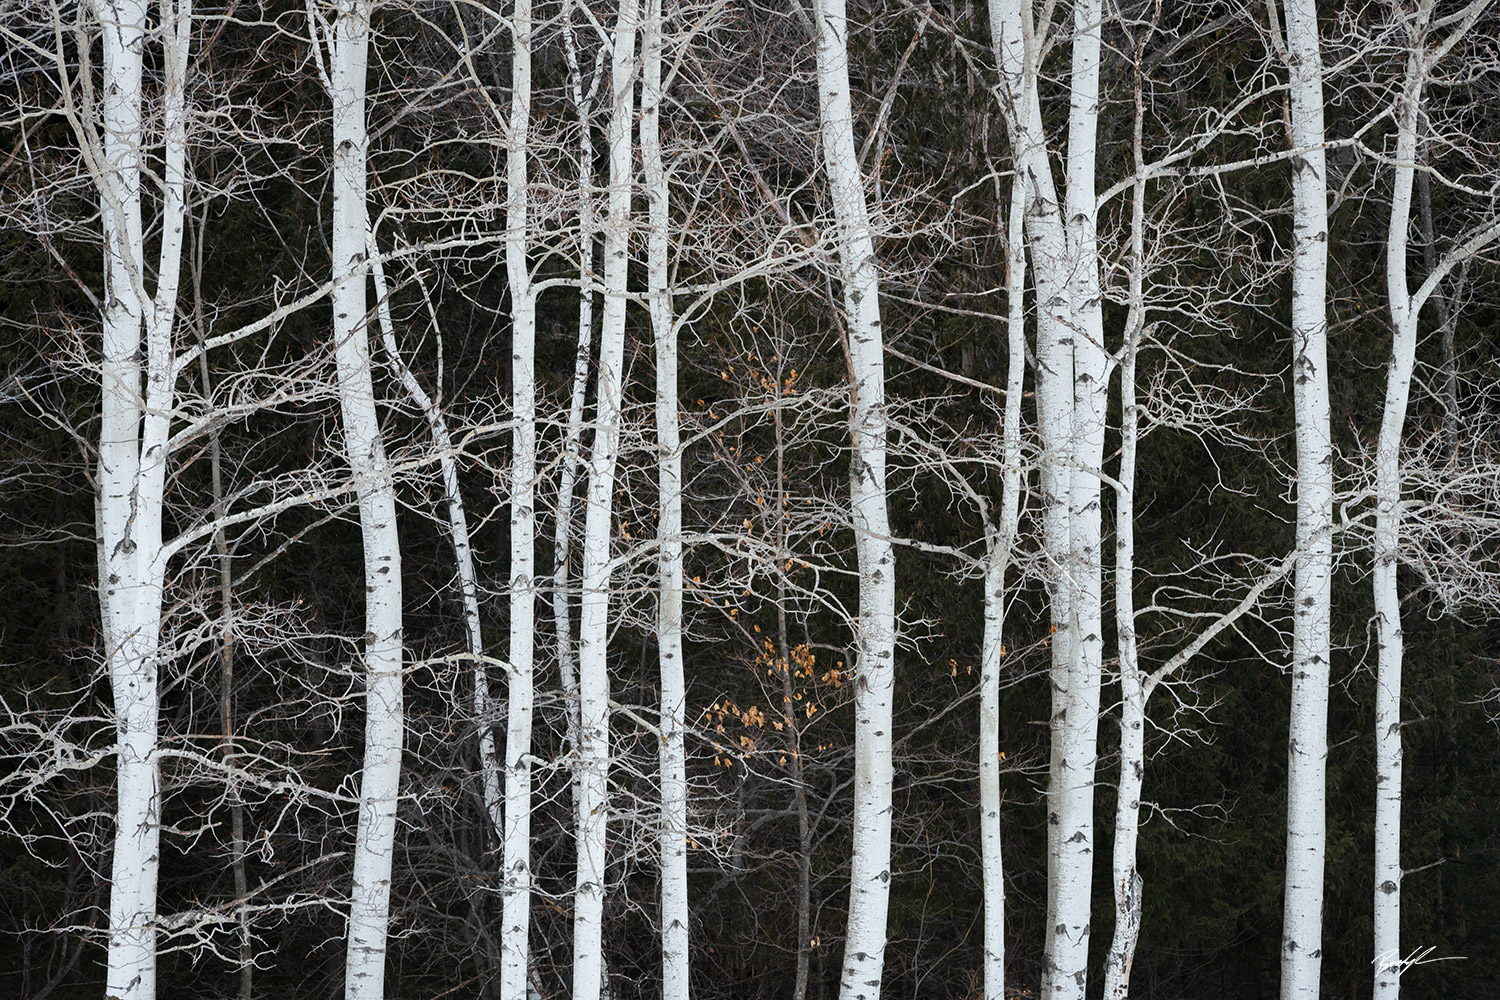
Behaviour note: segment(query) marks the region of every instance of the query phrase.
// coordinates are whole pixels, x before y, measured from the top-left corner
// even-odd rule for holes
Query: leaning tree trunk
[[[1281,995],[1284,1000],[1319,996],[1326,815],[1327,719],[1331,637],[1331,590],[1333,487],[1326,342],[1327,206],[1324,142],[1322,68],[1315,0],[1285,0],[1286,45],[1290,67],[1291,143],[1298,152],[1293,159],[1293,252],[1292,307],[1294,407],[1298,470],[1296,541],[1299,555],[1295,572],[1286,859]]]
[[[612,506],[622,418],[622,376],[627,288],[632,168],[633,91],[636,65],[635,46],[640,11],[638,0],[622,0],[612,42],[612,107],[607,136],[610,168],[607,219],[604,229],[603,309],[593,446],[590,456],[582,572],[579,645],[579,724],[577,760],[577,865],[575,882],[573,1000],[599,1000],[604,979],[602,923],[605,888],[608,808],[607,789],[610,748],[609,689],[606,658],[609,624]]]
[[[580,289],[577,345],[567,421],[564,433],[554,534],[552,586],[553,626],[567,721],[567,740],[576,747],[578,702],[576,655],[572,635],[569,561],[571,548],[575,491],[579,472],[596,288],[593,262],[595,231],[592,119],[593,89],[584,89],[570,22],[564,35],[570,86],[579,122],[578,239]],[[596,66],[594,82],[598,82],[599,74]]]
[[[385,353],[401,384],[426,417],[438,455],[448,527],[454,550],[473,685],[474,716],[477,721],[479,772],[483,805],[497,841],[503,842],[504,832],[500,765],[494,732],[489,682],[478,596],[478,581],[467,517],[458,477],[457,452],[448,424],[436,400],[425,390],[403,360],[396,336],[376,233],[372,228],[368,235],[371,270],[377,301],[377,314]]]
[[[367,142],[365,104],[370,5],[362,0],[341,0],[329,40],[333,135],[333,334],[345,447],[360,512],[366,594],[364,666],[366,685],[365,752],[361,775],[346,960],[346,996],[351,1000],[383,1000],[390,890],[403,740],[402,647],[402,581],[393,481],[385,453],[374,396],[367,318],[366,270],[368,237],[366,198]]]
[[[892,742],[895,632],[894,556],[887,517],[886,474],[887,426],[878,274],[861,173],[855,147],[844,0],[819,0],[816,11],[816,47],[822,145],[837,228],[837,244],[844,297],[844,314],[853,382],[851,394],[851,501],[859,577],[855,713],[855,769],[851,890],[840,993],[842,1000],[876,1000],[879,996],[885,948],[890,881],[890,847],[893,774]]]
[[[661,816],[660,821],[663,1000],[687,1000],[689,993],[689,962],[687,872],[687,789],[685,771],[686,696],[683,663],[682,454],[679,428],[677,378],[677,342],[668,272],[669,236],[669,186],[660,140],[664,27],[662,0],[648,0],[642,35],[643,77],[640,135],[648,211],[647,269],[648,303],[655,343],[657,371],[655,408],[658,443],[658,477],[660,502],[658,568],[659,586],[657,630],[659,651]]]

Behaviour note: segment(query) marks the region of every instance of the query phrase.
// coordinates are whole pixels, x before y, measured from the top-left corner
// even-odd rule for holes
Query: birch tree
[[[505,789],[503,852],[501,1000],[523,1000],[527,997],[531,888],[531,774],[535,600],[534,550],[535,532],[536,424],[535,367],[536,299],[530,272],[528,159],[530,155],[532,0],[516,0],[512,21],[512,101],[506,139],[507,149],[506,268],[511,300],[513,417],[510,512],[510,618],[507,722],[504,765]]]
[[[472,671],[474,717],[479,720],[478,735],[481,793],[485,812],[496,838],[503,843],[505,829],[499,758],[491,720],[492,708],[479,597],[479,580],[474,558],[469,519],[461,489],[455,444],[448,420],[437,400],[424,388],[402,357],[390,304],[391,295],[381,257],[377,230],[372,227],[369,236],[369,251],[381,338],[381,343],[400,383],[425,417],[438,454],[446,525],[454,550],[468,660]]]
[[[1100,491],[1108,385],[1099,274],[1095,177],[1096,172],[1102,8],[1099,0],[1074,3],[1066,171],[1066,208],[1069,321],[1059,343],[1072,349],[1072,429],[1068,572],[1073,592],[1068,630],[1069,659],[1059,684],[1054,660],[1056,698],[1053,725],[1054,757],[1057,762],[1049,794],[1057,804],[1058,844],[1055,917],[1047,922],[1054,935],[1048,969],[1052,977],[1051,999],[1083,998],[1087,976],[1094,849],[1093,806],[1103,648],[1101,521]]]
[[[843,294],[843,321],[851,365],[851,500],[859,576],[859,614],[856,637],[855,760],[851,889],[840,995],[845,1000],[878,1000],[884,960],[891,874],[892,744],[895,639],[895,564],[887,513],[884,348],[879,299],[880,287],[862,175],[854,141],[852,99],[849,79],[848,28],[844,0],[819,0],[815,8],[818,90],[823,157],[838,234],[837,255]]]
[[[1411,44],[1399,103],[1395,175],[1386,248],[1387,292],[1394,333],[1376,461],[1376,517],[1372,580],[1378,636],[1375,737],[1376,741],[1377,790],[1375,807],[1374,994],[1375,1000],[1393,1000],[1398,997],[1401,968],[1400,935],[1400,823],[1402,775],[1401,720],[1401,674],[1403,647],[1397,574],[1400,526],[1400,445],[1415,362],[1417,334],[1416,319],[1422,303],[1414,303],[1409,289],[1407,255],[1418,122],[1425,65],[1425,34],[1434,4],[1428,3],[1414,12],[1407,27]]]
[[[1141,916],[1142,879],[1136,865],[1139,812],[1145,761],[1145,734],[1147,685],[1142,683],[1135,625],[1134,586],[1134,497],[1139,436],[1136,376],[1140,339],[1145,318],[1144,295],[1145,164],[1142,150],[1143,100],[1140,65],[1141,49],[1135,51],[1133,155],[1135,174],[1131,204],[1128,309],[1120,367],[1120,456],[1116,490],[1115,591],[1116,632],[1121,684],[1121,723],[1120,770],[1112,860],[1112,877],[1115,905],[1115,927],[1105,967],[1104,996],[1109,1000],[1126,1000]]]
[[[669,275],[670,224],[669,179],[662,151],[660,123],[663,97],[662,60],[666,24],[661,0],[648,0],[642,30],[643,62],[640,137],[647,204],[647,299],[656,352],[656,389],[655,410],[658,456],[659,525],[657,635],[660,678],[660,818],[662,971],[664,1000],[688,1000],[689,968],[687,857],[687,795],[685,751],[686,693],[683,669],[683,625],[682,454],[677,383],[677,337]]]
[[[143,110],[143,65],[148,39],[148,5],[142,0],[97,0],[91,6],[103,40],[103,85],[97,98],[98,132],[90,125],[79,137],[98,187],[104,244],[102,397],[98,460],[99,591],[106,666],[113,692],[116,734],[117,794],[109,908],[109,940],[106,991],[121,1000],[150,1000],[156,995],[157,887],[160,862],[161,800],[158,735],[160,644],[167,552],[163,544],[162,521],[175,383],[174,336],[184,230],[188,113],[186,83],[192,28],[191,3],[162,0],[158,17],[165,82],[161,104],[163,147],[155,294],[147,292],[147,246],[142,227],[147,136]]]
[[[1286,563],[1251,586],[1245,598],[1164,663],[1150,671],[1142,668],[1137,631],[1134,593],[1136,566],[1135,534],[1137,471],[1142,422],[1137,373],[1147,322],[1147,192],[1150,167],[1145,159],[1144,130],[1146,114],[1143,63],[1146,47],[1157,27],[1153,20],[1132,42],[1134,115],[1132,141],[1133,172],[1130,178],[1129,240],[1124,340],[1119,353],[1120,442],[1118,471],[1115,482],[1114,603],[1118,668],[1121,686],[1119,771],[1112,854],[1112,884],[1114,899],[1114,931],[1105,962],[1104,996],[1110,1000],[1126,1000],[1141,923],[1144,885],[1137,866],[1142,792],[1146,765],[1147,707],[1152,693],[1213,638],[1254,607],[1261,595],[1284,575]]]
[[[1100,646],[1097,465],[1075,471],[1074,449],[1083,445],[1090,455],[1102,441],[1103,345],[1098,296],[1097,255],[1079,256],[1094,245],[1093,153],[1097,114],[1099,8],[1081,4],[1075,16],[1074,77],[1070,87],[1069,212],[1081,213],[1071,234],[1064,225],[1042,124],[1038,86],[1045,23],[1037,25],[1030,0],[990,0],[990,26],[1003,80],[1002,103],[1017,178],[1026,186],[1025,232],[1037,295],[1037,414],[1042,443],[1041,484],[1051,626],[1052,745],[1048,792],[1048,893],[1042,993],[1055,999],[1081,992],[1086,976],[1092,846],[1092,778],[1097,727]],[[1075,429],[1079,403],[1090,416]],[[1079,351],[1084,360],[1081,374],[1074,370]],[[1073,498],[1075,487],[1083,490],[1081,501]]]
[[[571,19],[574,6],[569,6],[564,34],[565,56],[569,72],[569,87],[578,120],[578,220],[579,300],[577,345],[562,452],[554,530],[552,603],[554,634],[561,682],[567,704],[569,740],[576,745],[578,700],[576,653],[573,643],[569,567],[574,517],[573,511],[580,461],[586,396],[593,337],[594,311],[596,293],[594,259],[596,228],[594,193],[593,99],[600,80],[605,49],[601,46],[587,89],[584,85]]]
[[[1286,0],[1284,4],[1285,56],[1290,72],[1290,143],[1295,152],[1292,162],[1293,224],[1291,325],[1293,342],[1292,370],[1297,462],[1296,564],[1291,662],[1292,689],[1288,760],[1286,867],[1282,952],[1281,1000],[1318,997],[1320,990],[1325,845],[1328,687],[1330,677],[1333,466],[1327,362],[1327,272],[1328,226],[1322,64],[1316,0]]]
[[[1477,0],[1443,21],[1451,28],[1435,45],[1429,45],[1437,3],[1427,0],[1408,11],[1393,4],[1394,30],[1404,38],[1405,64],[1396,106],[1397,133],[1394,154],[1394,179],[1386,242],[1386,281],[1393,340],[1375,461],[1375,519],[1372,581],[1378,644],[1375,715],[1376,775],[1374,870],[1374,1000],[1397,1000],[1404,966],[1400,934],[1401,896],[1402,722],[1401,698],[1404,643],[1398,580],[1402,527],[1402,439],[1414,374],[1420,312],[1452,268],[1500,235],[1494,224],[1478,231],[1438,262],[1428,264],[1428,274],[1416,291],[1410,289],[1408,253],[1424,89],[1431,69],[1470,31],[1490,6],[1489,0]]]
[[[609,182],[604,236],[603,309],[592,448],[589,457],[579,636],[579,727],[577,799],[577,869],[575,882],[573,1000],[599,1000],[604,985],[602,923],[606,881],[609,764],[611,754],[608,658],[613,503],[622,424],[622,386],[632,187],[634,92],[638,65],[635,52],[640,13],[639,0],[621,0],[611,42],[611,111],[607,131]]]
[[[326,27],[328,90],[332,103],[332,178],[333,332],[344,445],[360,513],[365,583],[364,671],[366,688],[365,749],[358,796],[359,808],[350,899],[345,991],[350,1000],[383,999],[396,815],[404,734],[401,554],[397,532],[393,475],[388,463],[375,400],[367,312],[368,253],[366,88],[371,6],[364,0],[348,0],[335,5],[333,22]]]
[[[1007,373],[1002,447],[1003,479],[999,525],[990,529],[984,583],[980,705],[979,770],[980,835],[984,900],[984,995],[987,1000],[1005,1000],[1005,894],[1002,840],[1000,769],[1000,677],[1004,656],[1005,577],[1018,534],[1022,480],[1021,457],[1021,408],[1025,366],[1024,300],[1026,261],[1024,230],[1025,188],[1019,178],[1012,181],[1007,224]]]

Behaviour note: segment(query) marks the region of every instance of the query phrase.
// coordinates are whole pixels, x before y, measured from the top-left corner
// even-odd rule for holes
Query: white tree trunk
[[[533,672],[535,609],[534,550],[535,531],[534,492],[536,461],[535,352],[535,298],[529,269],[528,168],[531,91],[531,0],[516,0],[512,26],[512,103],[507,142],[506,260],[512,307],[512,352],[513,430],[510,511],[509,675],[505,762],[501,960],[501,1000],[525,1000],[528,983],[529,934],[531,890],[530,851]]]
[[[563,38],[572,94],[579,119],[579,258],[580,286],[578,340],[560,472],[554,538],[552,606],[554,629],[560,676],[566,702],[569,742],[576,747],[578,706],[576,658],[572,634],[569,564],[576,483],[581,461],[581,445],[593,326],[595,283],[593,260],[595,233],[595,215],[593,191],[592,89],[584,89],[570,22]]]
[[[579,645],[579,711],[577,803],[577,865],[575,886],[573,1000],[600,1000],[604,974],[602,927],[607,840],[607,786],[610,751],[609,684],[607,670],[611,558],[612,504],[621,430],[622,382],[632,184],[632,129],[636,67],[635,45],[640,11],[638,0],[622,0],[612,42],[612,106],[607,135],[610,169],[607,218],[604,229],[603,314],[597,385],[594,440],[590,458],[582,574]]]
[[[383,1000],[390,889],[403,738],[402,667],[402,587],[393,480],[387,462],[375,404],[366,313],[367,242],[365,97],[370,5],[363,0],[343,0],[337,6],[329,45],[333,132],[333,301],[335,352],[345,445],[359,506],[365,565],[366,605],[365,652],[366,702],[365,744],[351,890],[345,990],[350,1000]]]
[[[383,347],[400,381],[426,418],[438,453],[449,532],[454,546],[468,651],[472,661],[474,714],[478,724],[478,752],[483,803],[497,841],[503,843],[504,833],[500,761],[497,754],[478,594],[478,584],[466,511],[462,498],[454,442],[438,403],[428,394],[402,359],[389,304],[389,295],[375,231],[369,232],[368,245]]]
[[[81,136],[95,160],[104,241],[103,354],[101,369],[101,424],[98,466],[100,595],[106,664],[115,701],[118,793],[111,877],[106,992],[123,1000],[151,1000],[156,994],[156,897],[159,868],[161,794],[158,755],[158,663],[166,558],[162,543],[162,518],[171,412],[174,402],[174,330],[183,235],[187,128],[186,79],[192,20],[190,3],[162,2],[159,21],[163,43],[163,168],[156,292],[148,297],[142,218],[143,143],[142,76],[148,17],[145,0],[95,0],[93,11],[102,28],[105,81],[100,104],[102,144]]]
[[[1398,581],[1401,508],[1400,450],[1416,353],[1418,311],[1412,308],[1407,272],[1407,255],[1424,56],[1419,33],[1414,31],[1399,108],[1394,180],[1386,250],[1388,303],[1394,332],[1381,427],[1376,452],[1376,518],[1373,545],[1373,598],[1378,640],[1375,735],[1376,755],[1376,791],[1374,845],[1374,1000],[1397,1000],[1401,973],[1400,914],[1402,871],[1400,861],[1402,790],[1401,703],[1403,642]]]
[[[1144,317],[1144,229],[1145,171],[1141,140],[1143,117],[1139,74],[1136,81],[1136,110],[1134,143],[1136,180],[1132,199],[1129,305],[1120,369],[1121,424],[1120,465],[1117,478],[1116,513],[1115,608],[1117,643],[1122,692],[1120,760],[1112,864],[1112,876],[1115,906],[1115,927],[1105,967],[1105,1000],[1126,1000],[1141,916],[1143,883],[1137,868],[1140,799],[1145,766],[1144,727],[1151,684],[1141,673],[1137,649],[1133,595],[1134,551],[1134,492],[1140,417],[1136,397],[1136,364]]]
[[[1075,688],[1075,583],[1072,572],[1071,513],[1074,388],[1074,330],[1071,254],[1049,162],[1038,97],[1039,57],[1029,0],[990,0],[991,31],[1005,86],[1002,103],[1017,176],[1026,186],[1025,225],[1037,298],[1037,414],[1043,449],[1040,465],[1043,512],[1043,543],[1051,607],[1052,683],[1052,740],[1048,799],[1048,891],[1041,993],[1049,998],[1059,965],[1056,938],[1059,925],[1067,932],[1059,906],[1064,894],[1063,873],[1069,871],[1068,892],[1076,900],[1078,864],[1062,865],[1064,812],[1077,824],[1076,794],[1070,799],[1064,773],[1064,760],[1080,761],[1083,752],[1069,736],[1070,721],[1084,713],[1070,710]],[[1070,913],[1076,921],[1079,907],[1070,903]],[[1091,786],[1078,792],[1092,797]],[[1071,956],[1078,948],[1064,944]]]
[[[1326,341],[1327,205],[1324,142],[1322,68],[1315,0],[1285,0],[1286,43],[1290,66],[1291,144],[1301,152],[1292,160],[1294,224],[1292,295],[1293,370],[1298,475],[1296,536],[1299,555],[1295,574],[1286,861],[1281,995],[1284,1000],[1319,996],[1324,872],[1328,689],[1331,635],[1332,463]]]
[[[553,627],[565,708],[566,743],[577,754],[579,746],[579,689],[571,620],[570,561],[575,493],[581,462],[584,415],[592,341],[595,287],[593,259],[596,227],[593,190],[592,87],[585,91],[577,56],[569,7],[564,42],[572,94],[579,121],[578,241],[580,284],[577,345],[567,421],[564,436],[554,531],[552,585]],[[578,785],[582,771],[575,766],[570,789],[575,827],[580,827]],[[596,63],[593,82],[596,86],[601,75]]]
[[[1005,894],[1002,840],[1000,773],[1001,755],[999,735],[1000,677],[1004,655],[1004,579],[1018,530],[1021,484],[1021,412],[1025,359],[1024,304],[1026,257],[1024,234],[1025,186],[1018,178],[1012,184],[1007,230],[1008,360],[1003,435],[1003,477],[1000,524],[990,540],[984,588],[984,627],[981,652],[979,763],[980,832],[984,906],[984,1000],[1005,1000]]]
[[[448,527],[454,548],[468,652],[473,664],[475,717],[480,721],[478,738],[483,801],[497,840],[503,840],[503,808],[499,764],[492,723],[481,614],[478,599],[478,583],[466,510],[462,498],[456,458],[457,450],[445,418],[436,400],[423,388],[402,358],[390,309],[388,289],[375,232],[370,231],[369,250],[383,346],[400,382],[426,417],[438,455]]]
[[[878,274],[863,185],[854,139],[844,0],[819,0],[816,11],[816,43],[822,147],[838,232],[837,242],[853,381],[851,407],[851,500],[860,584],[857,636],[854,804],[850,902],[841,983],[841,1000],[877,1000],[880,994],[889,905],[891,816],[893,776],[892,742],[895,629],[895,565],[887,515],[886,482],[887,426]]]
[[[1055,916],[1047,922],[1055,934],[1050,956],[1051,1000],[1083,1000],[1087,979],[1094,851],[1093,817],[1098,715],[1102,674],[1102,587],[1100,477],[1103,454],[1107,390],[1097,248],[1095,195],[1101,7],[1099,0],[1075,3],[1067,158],[1068,293],[1070,320],[1060,338],[1073,352],[1071,457],[1060,476],[1070,476],[1068,558],[1071,592],[1067,664],[1054,660],[1055,704],[1052,733],[1058,764],[1050,793],[1056,805],[1057,867],[1054,886]]]
[[[687,872],[687,791],[685,769],[686,700],[683,661],[682,451],[680,442],[677,382],[677,341],[669,279],[669,183],[660,140],[664,30],[662,0],[648,0],[642,35],[643,77],[640,137],[648,210],[647,278],[649,307],[655,343],[657,374],[655,409],[658,444],[659,518],[658,595],[658,633],[661,704],[660,781],[661,922],[664,1000],[687,1000],[689,993],[689,964]]]
[[[1414,369],[1420,310],[1449,269],[1499,234],[1493,225],[1459,246],[1438,263],[1429,246],[1425,261],[1429,274],[1415,294],[1410,291],[1407,265],[1419,128],[1426,80],[1431,68],[1473,28],[1492,0],[1474,0],[1463,10],[1456,26],[1436,46],[1427,43],[1436,0],[1426,0],[1404,16],[1408,54],[1396,119],[1398,125],[1393,189],[1386,250],[1388,300],[1394,334],[1381,428],[1376,453],[1376,517],[1373,551],[1373,591],[1378,640],[1376,711],[1376,797],[1374,863],[1374,1000],[1398,1000],[1403,967],[1400,934],[1402,868],[1400,859],[1402,795],[1401,697],[1404,642],[1401,620],[1398,574],[1402,513],[1401,488],[1401,444]],[[1440,308],[1445,336],[1452,320]]]

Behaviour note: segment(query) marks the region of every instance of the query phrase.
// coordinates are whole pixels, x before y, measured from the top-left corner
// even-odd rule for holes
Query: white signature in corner
[[[1424,946],[1413,950],[1409,955],[1403,958],[1397,948],[1381,953],[1375,957],[1373,964],[1380,970],[1392,972],[1398,976],[1407,970],[1421,965],[1444,961],[1462,960],[1466,956],[1445,956],[1431,957],[1437,948],[1433,946]]]

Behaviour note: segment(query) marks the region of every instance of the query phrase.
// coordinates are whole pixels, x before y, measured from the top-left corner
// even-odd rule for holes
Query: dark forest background
[[[899,545],[896,843],[885,988],[891,997],[977,997],[981,964],[976,769],[980,582],[949,554],[982,536],[972,510],[902,442],[908,433],[959,456],[993,439],[1004,372],[1005,146],[983,8],[950,0],[930,7],[880,0],[851,8],[859,138],[868,134],[889,91],[893,102],[865,167],[881,204],[888,379],[898,421],[891,514]],[[99,996],[111,797],[107,678],[101,677],[89,441],[96,435],[98,223],[61,114],[17,116],[16,108],[57,103],[47,76],[10,59],[0,134],[0,192],[12,222],[40,202],[69,226],[0,228],[0,686],[6,702],[0,831],[0,993],[33,999]],[[780,628],[792,649],[806,789],[813,809],[813,998],[835,995],[847,892],[852,713],[840,673],[849,656],[850,624],[829,607],[856,598],[847,575],[789,576],[830,600],[791,599],[783,627],[774,586],[723,545],[690,549],[689,747],[696,849],[690,857],[694,991],[702,1000],[786,997],[795,961],[797,838],[787,732],[761,720],[781,696],[769,673]],[[1179,242],[1153,293],[1218,303],[1164,314],[1141,366],[1170,395],[1181,380],[1249,402],[1214,431],[1157,420],[1142,443],[1137,492],[1137,605],[1209,561],[1232,568],[1236,552],[1271,559],[1292,549],[1288,163],[1275,163],[1161,197],[1152,232],[1220,233]],[[1140,866],[1146,890],[1134,996],[1267,998],[1278,983],[1288,695],[1284,589],[1249,623],[1217,640],[1152,707]],[[1404,579],[1407,641],[1403,941],[1431,955],[1402,978],[1408,997],[1500,996],[1500,628],[1480,611],[1447,602],[1414,570]],[[448,656],[464,641],[451,556],[429,470],[402,480],[409,730],[393,898],[390,997],[486,997],[498,963],[497,849],[482,814],[465,674]],[[823,272],[806,263],[726,295],[683,336],[682,394],[697,441],[687,452],[688,522],[705,531],[764,530],[774,406],[784,406],[790,506],[809,509],[799,542],[828,566],[853,568],[852,537],[838,507],[847,487],[845,365]],[[328,269],[327,103],[308,64],[301,4],[198,5],[203,106],[234,106],[263,142],[203,141],[192,161],[206,196],[190,246],[208,316],[223,327],[258,315],[274,282],[305,289]],[[271,747],[309,789],[349,789],[360,762],[357,651],[362,618],[360,532],[349,510],[305,509],[240,538],[239,613],[285,634],[245,638],[231,692],[240,729]],[[1374,650],[1366,554],[1355,532],[1338,541],[1323,995],[1350,1000],[1369,994]],[[250,883],[258,886],[256,995],[335,997],[343,976],[342,888],[353,813],[290,792],[246,799]],[[743,145],[718,138],[724,158],[750,156],[777,187],[820,198],[811,46],[784,9],[747,4],[730,13],[677,90],[676,128],[715,114],[738,121]],[[1354,146],[1329,155],[1342,183],[1332,202],[1330,376],[1341,486],[1357,487],[1380,417],[1390,336],[1383,305],[1385,165]],[[497,243],[480,241],[392,275],[409,361],[464,427],[503,415],[508,391],[508,301]],[[374,198],[398,203],[440,170],[483,175],[501,155],[470,126],[476,99],[455,83],[414,111],[400,97],[451,63],[450,5],[409,3],[379,9],[372,80]],[[1027,573],[1010,603],[1003,716],[1009,979],[1037,982],[1043,936],[1048,698],[1045,593]],[[616,715],[615,826],[605,942],[614,997],[653,996],[659,972],[651,834],[655,745],[626,715]],[[1199,109],[1228,106],[1266,55],[1264,9],[1172,4],[1149,51],[1153,142],[1195,127]],[[542,995],[564,996],[569,966],[571,859],[562,700],[550,651],[540,660],[534,942]],[[228,794],[223,782],[168,761],[161,912],[228,913]],[[236,482],[302,467],[339,453],[331,395],[224,424],[221,437]],[[1493,434],[1500,332],[1493,267],[1478,260],[1454,290],[1453,354],[1465,434]],[[1330,136],[1354,136],[1388,100],[1398,54],[1356,50],[1360,17],[1376,26],[1380,10],[1329,5]],[[492,638],[506,632],[505,436],[477,434],[463,465]],[[653,532],[652,362],[645,310],[631,309],[621,525]],[[654,704],[649,557],[638,554],[619,574],[611,698],[628,707]],[[163,738],[178,749],[211,747],[221,724],[214,644],[206,639],[166,667]],[[237,973],[223,926],[161,956],[162,994],[177,998],[232,996]],[[543,407],[563,411],[575,356],[578,288],[560,285],[540,296],[539,375]],[[1132,112],[1127,37],[1107,23],[1100,184],[1128,173]],[[329,349],[328,305],[319,301],[236,351],[272,372]],[[1432,434],[1444,428],[1443,343],[1428,315],[1410,426]],[[1483,148],[1500,139],[1494,72],[1438,90]],[[1249,124],[1204,154],[1212,162],[1252,157],[1278,135],[1279,95],[1242,112]],[[1116,686],[1106,686],[1096,807],[1100,846],[1112,824]],[[746,177],[703,170],[700,193],[725,220],[757,217]],[[539,116],[571,114],[555,28],[537,58]],[[425,427],[385,372],[388,432],[415,454]],[[201,453],[174,468],[175,516],[210,502]],[[173,620],[187,631],[217,617],[204,582],[180,578]],[[1142,615],[1143,656],[1160,662],[1182,643],[1176,618]],[[81,763],[36,786],[24,780],[49,732]],[[1092,941],[1102,963],[1112,917],[1107,851],[1100,851]],[[1433,185],[1431,240],[1458,231],[1472,206]],[[1048,125],[1066,115],[1065,56],[1055,56]],[[556,485],[542,486],[540,535],[549,540]],[[412,242],[443,230],[429,212],[406,225]],[[1102,223],[1117,258],[1123,206],[1113,205]],[[504,105],[504,45],[486,63]],[[1116,347],[1125,311],[1115,297],[1104,315]],[[551,183],[564,184],[578,166],[557,150]],[[577,267],[560,253],[537,263],[545,276]],[[208,322],[185,300],[184,339]]]

